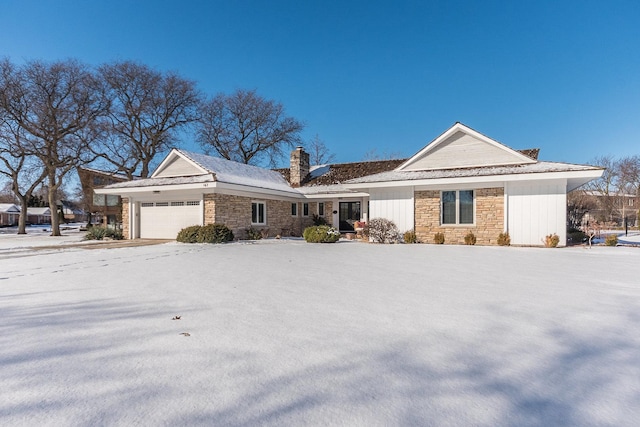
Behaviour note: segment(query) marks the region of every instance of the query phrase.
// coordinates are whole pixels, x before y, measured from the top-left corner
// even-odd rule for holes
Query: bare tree
[[[317,133],[312,140],[307,144],[307,151],[310,156],[310,163],[313,165],[319,165],[331,163],[335,161],[335,154],[331,153],[328,148],[325,144],[324,141],[320,139]]]
[[[53,213],[57,208],[56,194],[68,172],[80,165],[91,161],[95,158],[88,147],[100,138],[102,128],[99,125],[99,118],[103,116],[108,108],[108,101],[100,87],[97,79],[85,66],[72,59],[61,62],[47,63],[36,61],[28,63],[3,75],[3,89],[0,95],[0,105],[6,114],[7,120],[15,124],[24,133],[21,144],[25,157],[33,156],[40,160],[45,170],[49,206]],[[52,214],[51,220],[52,236],[60,236],[59,215]]]
[[[11,190],[15,198],[17,198],[21,208],[18,224],[18,234],[26,234],[26,223],[29,201],[37,187],[43,182],[46,176],[46,172],[43,164],[36,157],[26,155],[24,149],[21,144],[20,129],[12,127],[12,123],[0,120],[0,174],[8,178]]]
[[[144,65],[128,61],[104,65],[99,68],[99,74],[107,86],[112,102],[109,115],[110,120],[109,137],[98,149],[102,158],[113,166],[116,171],[126,174],[131,180],[135,176],[148,177],[150,173],[150,166],[157,155],[167,151],[177,140],[177,132],[197,119],[197,108],[200,102],[200,95],[194,82],[184,79],[173,73],[162,73]]]
[[[197,133],[197,138],[205,152],[210,153],[214,152],[226,159],[248,164],[268,163],[274,167],[285,154],[284,150],[300,144],[300,133],[305,125],[291,117],[286,116],[283,105],[274,101],[264,99],[254,91],[238,90],[229,96],[220,94],[202,104],[200,118]]]
[[[600,206],[600,221],[614,221],[619,202],[618,192],[619,164],[612,155],[599,156],[592,160],[592,164],[605,168],[603,175],[599,178],[587,184],[586,190],[592,192],[593,195],[597,196]]]

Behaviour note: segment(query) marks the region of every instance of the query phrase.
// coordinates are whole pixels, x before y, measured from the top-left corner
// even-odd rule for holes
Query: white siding
[[[203,170],[196,167],[184,159],[178,156],[176,156],[171,162],[167,164],[160,170],[155,173],[153,177],[169,177],[180,176],[199,175],[203,175]]]
[[[439,144],[434,149],[427,152],[424,157],[409,166],[406,170],[425,170],[490,165],[518,164],[524,161],[512,153],[462,132],[456,132],[455,134]]]
[[[408,187],[404,188],[397,188],[381,190],[379,189],[372,189],[370,193],[369,219],[380,218],[386,218],[392,220],[401,232],[405,232],[414,228],[414,191],[413,187]]]
[[[507,200],[507,217],[508,221],[507,230],[510,235],[512,244],[523,245],[543,245],[545,236],[556,233],[560,238],[560,245],[566,245],[566,180],[556,180],[554,181],[541,181],[530,183],[509,183],[505,188]]]

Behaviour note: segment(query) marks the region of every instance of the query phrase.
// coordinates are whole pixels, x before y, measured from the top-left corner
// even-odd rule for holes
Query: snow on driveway
[[[377,245],[349,242],[310,245],[298,240],[218,245],[185,245],[174,243],[145,247],[87,250],[78,248],[0,259],[0,425],[92,425],[334,425],[357,426],[397,425],[478,426],[636,426],[640,417],[640,248],[608,247],[551,249],[422,245]]]

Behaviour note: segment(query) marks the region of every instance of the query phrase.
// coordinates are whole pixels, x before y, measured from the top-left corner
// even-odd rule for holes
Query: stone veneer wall
[[[204,199],[204,224],[223,223],[232,230],[236,238],[246,238],[246,229],[251,227],[251,201],[261,201],[266,203],[266,226],[252,226],[256,229],[268,229],[268,234],[271,238],[277,235],[288,236],[301,236],[305,227],[313,224],[312,215],[317,212],[317,202],[309,202],[309,217],[302,216],[302,202],[298,202],[298,217],[291,216],[291,201],[261,198],[254,198],[214,193],[216,194],[205,194]],[[331,202],[325,202],[325,217],[331,224]]]
[[[470,230],[476,237],[478,245],[493,245],[497,244],[498,235],[504,231],[504,188],[487,188],[475,190],[475,225],[471,226],[461,225],[452,226],[440,224],[440,191],[415,191],[415,229],[418,241],[426,243],[433,243],[435,233],[440,232],[445,235],[445,244],[464,244],[464,237]]]
[[[130,238],[129,233],[129,227],[130,223],[129,218],[129,199],[127,198],[122,198],[122,231],[123,237],[124,239],[128,239]]]

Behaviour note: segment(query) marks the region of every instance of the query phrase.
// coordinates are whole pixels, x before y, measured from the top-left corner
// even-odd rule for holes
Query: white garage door
[[[194,225],[200,225],[202,221],[201,201],[166,201],[164,202],[144,202],[140,204],[140,238],[149,238],[175,239],[179,231],[186,227]]]

